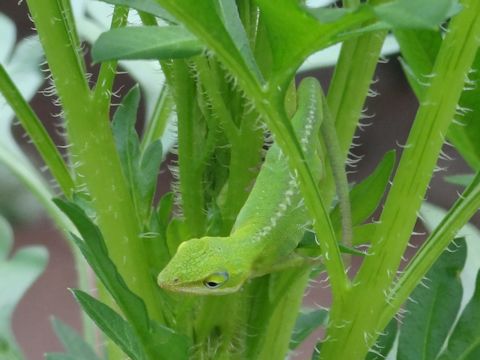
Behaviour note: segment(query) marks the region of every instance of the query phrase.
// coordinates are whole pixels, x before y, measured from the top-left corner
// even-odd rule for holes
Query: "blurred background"
[[[30,244],[40,244],[48,248],[49,260],[46,270],[28,291],[15,311],[13,325],[19,343],[27,358],[33,360],[41,360],[45,352],[61,351],[62,349],[51,328],[49,318],[54,315],[75,328],[80,329],[79,309],[68,289],[77,286],[72,256],[68,245],[35,199],[6,168],[0,165],[0,214],[8,219],[14,228],[15,245],[14,250]],[[397,59],[397,55],[393,54],[384,59],[378,66],[372,88],[372,96],[368,99],[365,109],[366,118],[361,122],[367,126],[359,130],[355,142],[358,146],[352,149],[353,154],[362,158],[349,174],[350,181],[358,181],[369,175],[387,150],[396,149],[400,154],[401,146],[405,141],[417,107],[416,99],[410,90]],[[439,165],[447,169],[435,175],[427,198],[431,202],[444,207],[450,206],[457,196],[458,188],[445,182],[443,176],[449,174],[467,173],[469,169],[451,147],[446,146],[444,150],[454,160],[444,161]],[[15,23],[17,31],[17,42],[34,33],[25,2],[1,1],[0,11]],[[52,135],[61,143],[61,139],[55,126],[58,121],[54,116],[60,110],[53,105],[51,97],[47,97],[40,92],[33,97],[31,104]],[[15,138],[39,169],[43,166],[20,127],[15,125],[12,129]],[[328,305],[328,290],[316,287],[309,290],[304,302],[310,305],[319,304],[324,306]],[[332,68],[324,68],[302,73],[299,77],[309,75],[318,77],[326,89],[332,73]],[[120,96],[135,83],[128,75],[122,75],[115,86]],[[159,182],[159,192],[169,191],[169,174],[165,166],[161,171]],[[305,358],[308,352],[299,350],[298,359]],[[317,332],[306,346],[312,348]],[[5,34],[0,33],[0,48]],[[41,91],[49,85],[44,82]],[[0,285],[0,291],[9,291]],[[6,110],[0,104],[0,111]],[[421,236],[414,240],[421,241]],[[419,224],[419,232],[423,231]],[[86,48],[88,58],[88,46]]]

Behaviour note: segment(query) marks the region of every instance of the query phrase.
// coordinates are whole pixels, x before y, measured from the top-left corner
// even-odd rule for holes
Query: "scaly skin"
[[[275,143],[270,149],[252,191],[239,214],[229,237],[205,237],[189,240],[179,246],[176,254],[158,276],[158,285],[168,290],[198,294],[225,294],[237,291],[247,279],[267,273],[278,265],[289,260],[298,244],[309,222],[309,218],[302,199],[295,176],[290,172],[287,160]],[[310,78],[302,81],[298,91],[299,104],[298,109],[292,120],[294,128],[307,160],[317,172],[316,176],[320,177],[320,161],[317,153],[319,130],[323,116],[322,93],[317,80]]]

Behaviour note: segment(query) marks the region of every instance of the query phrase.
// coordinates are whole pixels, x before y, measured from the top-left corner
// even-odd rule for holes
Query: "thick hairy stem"
[[[381,222],[375,233],[371,251],[372,256],[367,256],[355,280],[356,285],[349,294],[347,302],[341,312],[333,315],[329,327],[328,340],[322,347],[321,358],[326,359],[346,358],[351,359],[363,359],[369,347],[373,345],[380,331],[379,314],[390,305],[389,290],[392,285],[402,256],[417,218],[417,213],[433,172],[444,141],[444,136],[453,118],[458,100],[463,89],[464,81],[472,63],[480,40],[480,3],[473,0],[462,1],[464,10],[452,20],[434,66],[432,82],[421,104],[404,151],[381,217]]]

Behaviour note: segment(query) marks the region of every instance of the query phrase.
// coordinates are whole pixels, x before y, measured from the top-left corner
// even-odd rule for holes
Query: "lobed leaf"
[[[82,308],[105,334],[112,340],[133,360],[139,360],[146,359],[145,355],[141,349],[140,343],[131,325],[112,309],[81,290],[72,290],[75,297],[80,304]]]
[[[466,187],[472,182],[474,178],[474,174],[458,174],[460,175],[455,175],[447,176],[443,179],[449,183]]]
[[[441,360],[474,360],[480,358],[480,271],[477,275],[475,292],[472,298],[461,315],[449,339],[445,350],[438,359]]]
[[[447,248],[427,274],[423,284],[419,284],[411,295],[412,301],[406,305],[407,314],[404,319],[400,332],[398,353],[397,360],[423,360],[436,359],[446,339],[459,310],[462,296],[462,288],[459,275],[464,265],[467,253],[464,239],[457,239],[457,248],[453,249]]]
[[[137,179],[143,214],[148,214],[150,210],[151,205],[156,188],[159,169],[163,158],[163,148],[160,140],[156,140],[147,147],[139,163],[139,169]]]
[[[394,344],[397,335],[398,329],[397,321],[394,319],[392,319],[383,332],[378,338],[375,344],[372,349],[371,348],[364,360],[381,360],[386,359],[392,348]]]
[[[140,142],[135,127],[140,99],[140,91],[138,86],[134,86],[124,98],[114,117],[112,125],[116,146],[119,154],[123,172],[129,186],[134,205],[139,219],[147,219],[151,209],[151,205],[156,188],[158,173],[162,159],[163,151],[161,141],[157,140],[150,144],[142,154],[140,147]]]
[[[144,26],[119,28],[113,29],[101,34],[93,46],[92,51],[92,56],[95,62],[117,59],[129,59],[133,60],[144,59],[174,59],[190,57],[198,54],[203,51],[203,47],[195,37],[181,26],[173,25],[169,26]]]
[[[425,0],[421,1],[413,0],[399,0],[373,7],[373,10],[379,19],[390,24],[393,28],[424,29],[434,29],[440,25],[448,16],[451,16],[460,10],[458,1],[454,0]]]
[[[328,317],[328,309],[302,309],[297,318],[290,342],[289,348],[292,350],[296,349],[311,333],[321,326],[326,324]]]
[[[58,199],[53,201],[70,219],[75,225],[83,239],[71,234],[75,242],[98,277],[122,311],[128,321],[127,326],[115,319],[116,313],[105,305],[78,290],[74,292],[77,299],[101,329],[109,336],[117,336],[111,340],[119,341],[118,336],[127,337],[129,346],[128,351],[133,351],[137,345],[133,343],[130,327],[142,345],[142,351],[149,356],[158,359],[167,359],[170,352],[181,354],[186,354],[190,346],[188,338],[169,329],[151,322],[148,316],[144,301],[130,290],[119,273],[116,266],[109,257],[102,235],[98,227],[92,222],[78,205]],[[121,335],[112,334],[112,329],[103,329],[109,326],[107,322],[99,324],[98,321],[105,321],[105,317],[110,317],[117,322],[114,326],[120,326]],[[140,353],[135,354],[139,356],[144,356]],[[184,359],[182,356],[177,359]]]
[[[386,190],[386,188],[395,164],[395,151],[388,151],[385,155],[374,171],[368,177],[358,184],[354,186],[350,192],[350,199],[352,215],[352,225],[356,226],[368,219],[377,208]],[[335,229],[340,229],[341,225],[341,215],[339,205],[338,203],[331,213],[331,221]]]
[[[97,360],[99,359],[93,350],[77,332],[69,326],[57,318],[55,316],[52,320],[52,325],[56,335],[61,342],[67,354],[49,354],[53,357],[62,355],[79,360]],[[49,359],[48,355],[46,359]]]
[[[22,248],[15,253],[10,259],[7,258],[13,243],[12,232],[10,227],[4,219],[0,216],[0,277],[3,290],[8,288],[8,291],[0,291],[0,358],[22,358],[21,353],[16,343],[11,327],[11,321],[14,309],[28,289],[43,271],[47,263],[48,254],[44,247],[37,246],[33,246]]]
[[[105,245],[103,237],[98,227],[90,220],[82,209],[77,205],[57,198],[53,200],[58,207],[69,217],[76,227],[83,239],[73,234],[72,235],[74,241],[98,277],[129,320],[136,323],[137,330],[141,330],[146,334],[149,330],[149,321],[145,305],[141,299],[128,288],[124,280],[119,273],[116,266],[108,256],[108,251]]]

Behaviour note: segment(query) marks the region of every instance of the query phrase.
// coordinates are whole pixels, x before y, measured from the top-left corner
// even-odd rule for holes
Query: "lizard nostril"
[[[175,284],[179,282],[179,278],[174,278],[173,280],[173,284],[174,282]]]

